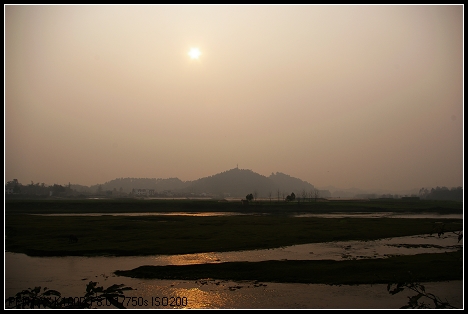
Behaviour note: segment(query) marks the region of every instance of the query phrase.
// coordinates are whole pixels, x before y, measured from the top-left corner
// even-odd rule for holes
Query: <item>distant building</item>
[[[139,196],[154,196],[155,194],[155,190],[153,189],[132,189],[132,194]]]

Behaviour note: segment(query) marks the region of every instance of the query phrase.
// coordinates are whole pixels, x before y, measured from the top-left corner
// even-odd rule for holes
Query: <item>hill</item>
[[[211,176],[192,181],[189,187],[183,189],[183,191],[197,194],[204,193],[210,194],[217,197],[244,197],[250,193],[255,194],[259,197],[266,197],[270,191],[273,193],[277,187],[274,182],[264,176],[250,170],[234,168],[230,170]]]
[[[82,186],[78,186],[80,191],[93,193],[101,189],[101,191],[113,191],[126,193],[130,193],[134,189],[153,189],[158,194],[170,191],[172,195],[206,195],[218,198],[231,197],[239,197],[243,198],[248,194],[252,193],[259,198],[278,198],[278,193],[281,198],[294,192],[298,198],[305,192],[309,195],[314,192],[314,186],[307,182],[280,172],[273,173],[268,177],[259,174],[247,169],[234,168],[217,174],[192,181],[182,181],[177,178],[162,179],[146,178],[121,178],[115,179],[100,185],[95,185],[88,188]]]

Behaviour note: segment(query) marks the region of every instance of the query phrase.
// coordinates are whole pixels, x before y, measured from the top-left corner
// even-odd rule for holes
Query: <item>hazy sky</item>
[[[177,177],[184,181],[212,175],[240,166],[266,176],[278,171],[304,180],[318,187],[333,186],[397,190],[441,186],[463,186],[463,5],[431,6],[340,6],[295,5],[265,6],[185,6],[56,6],[6,5],[5,10],[5,182],[17,178],[23,184],[34,182],[93,185],[122,177],[166,178]],[[201,51],[198,59],[190,59],[189,50],[196,47]]]

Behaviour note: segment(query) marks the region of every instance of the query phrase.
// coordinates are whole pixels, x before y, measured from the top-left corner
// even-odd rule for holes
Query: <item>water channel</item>
[[[447,252],[456,250],[463,246],[463,239],[458,243],[456,234],[447,233],[439,237],[435,235],[423,235],[383,239],[376,241],[353,241],[321,243],[297,245],[274,249],[231,252],[217,252],[177,255],[162,255],[142,257],[30,257],[24,254],[5,252],[5,299],[22,290],[39,286],[60,291],[63,296],[79,297],[84,295],[86,284],[90,281],[97,281],[100,285],[107,287],[113,284],[124,284],[135,289],[126,293],[127,297],[135,297],[125,305],[129,308],[142,309],[158,308],[221,309],[388,309],[399,308],[407,303],[407,296],[415,294],[407,291],[391,296],[386,289],[386,285],[373,285],[337,286],[314,284],[293,284],[262,282],[239,282],[208,279],[193,281],[171,280],[148,280],[119,277],[112,273],[117,270],[126,270],[145,265],[180,265],[200,263],[218,263],[232,261],[292,260],[303,259],[315,260],[322,259],[343,260],[347,259],[384,258],[391,255],[414,254],[430,252]],[[458,308],[463,308],[463,280],[457,281],[424,283],[426,290],[440,297]],[[165,298],[184,298],[187,302],[183,306],[157,305],[156,301]]]

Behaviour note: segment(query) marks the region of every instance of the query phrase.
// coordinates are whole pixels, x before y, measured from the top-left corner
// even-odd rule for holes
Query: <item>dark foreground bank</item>
[[[346,260],[346,261],[318,260],[307,261],[305,260],[249,262],[233,262],[187,265],[152,266],[141,266],[132,270],[120,270],[115,272],[116,275],[135,278],[156,279],[189,280],[211,279],[241,281],[245,280],[267,282],[291,283],[331,284],[340,285],[369,284],[405,282],[417,281],[421,282],[459,280],[463,279],[463,252],[460,250],[455,252],[398,256],[382,259]]]

